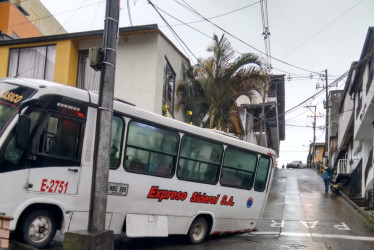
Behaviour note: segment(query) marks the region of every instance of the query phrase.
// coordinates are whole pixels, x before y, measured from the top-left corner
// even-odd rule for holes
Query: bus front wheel
[[[38,248],[43,248],[48,245],[55,235],[57,228],[56,221],[55,217],[53,213],[47,210],[42,209],[40,210],[35,210],[30,213],[23,219],[21,227],[21,235],[24,242],[29,245]]]
[[[196,244],[201,243],[205,238],[207,234],[208,230],[208,224],[205,218],[201,217],[197,217],[192,223],[188,232],[188,238],[191,243]]]

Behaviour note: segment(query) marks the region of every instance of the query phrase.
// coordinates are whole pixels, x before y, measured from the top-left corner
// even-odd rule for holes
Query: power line
[[[178,18],[174,16],[162,9],[158,6],[154,4],[153,4],[157,9],[170,17],[176,20],[182,24],[192,29],[206,37],[210,39],[211,40],[213,40],[213,38],[207,34],[190,25],[188,24],[190,23],[185,22]],[[311,73],[308,77],[308,75],[300,75],[292,73],[278,69],[274,67],[272,67],[272,68],[285,73],[289,74],[288,78],[287,79],[288,81],[295,80],[295,78],[305,78],[302,80],[307,80],[312,79],[316,76]],[[234,52],[238,54],[243,55],[243,53],[233,50]],[[331,76],[336,76],[334,75],[328,75]],[[177,26],[175,25],[170,25],[173,26]],[[164,27],[168,27],[167,25]],[[318,72],[318,76],[320,75]]]
[[[216,18],[231,14],[238,11],[248,8],[257,4],[261,2],[262,1],[258,1],[256,2],[242,7],[225,13],[215,16],[207,18],[207,19],[211,20],[212,19],[216,19]],[[194,21],[181,24],[173,24],[170,26],[179,26],[184,25],[198,23],[207,21],[205,20],[200,20],[198,21]]]
[[[58,15],[64,14],[74,11],[76,11],[78,8],[76,8],[66,11],[60,12],[53,15],[51,14],[52,15],[47,15],[43,17],[40,17],[39,20],[48,18],[57,16]],[[82,6],[80,8],[84,8],[89,7],[106,1],[100,1],[98,2],[97,2],[90,4]],[[12,27],[28,23],[30,23],[30,21],[26,21],[24,22],[16,23],[16,24],[8,26],[8,27]]]
[[[326,29],[331,25],[337,21],[342,17],[348,13],[364,1],[365,0],[360,0],[362,1],[358,2],[355,4],[350,8],[344,12],[325,26],[310,37],[306,40],[300,44],[295,48],[282,57],[282,59],[283,59],[301,47],[318,35]]]
[[[328,85],[330,87],[331,87],[339,82],[348,76],[349,73],[354,70],[361,66],[361,64],[365,63],[367,58],[371,56],[374,52],[374,50],[369,53],[363,58],[355,64],[355,66],[345,72],[339,77]],[[285,110],[285,114],[289,113],[296,109],[308,101],[318,96],[324,92],[325,90],[322,89],[316,93],[299,104],[286,111]]]
[[[55,33],[56,34],[60,31],[62,27],[66,25],[78,12],[83,6],[86,2],[88,0],[84,0],[80,7],[78,7],[70,18],[62,25],[61,25]]]
[[[208,22],[217,28],[234,38],[239,41],[258,52],[265,55],[270,57],[270,58],[283,63],[289,66],[305,71],[317,74],[320,74],[315,71],[308,70],[291,64],[276,58],[272,56],[268,55],[264,52],[258,49],[247,43],[241,39],[222,28],[216,24],[212,22],[203,16],[194,9],[187,3],[183,0],[181,0],[185,3],[183,4],[176,0],[174,0],[174,1],[190,11],[196,14],[201,17]]]
[[[130,23],[131,27],[132,25],[133,27],[131,14],[129,0],[127,0],[127,10],[129,18]]]
[[[92,20],[91,27],[90,25],[90,29],[91,31],[94,24],[94,22],[96,18],[98,12],[101,2],[100,2],[97,7],[96,10],[94,17]]]
[[[159,15],[163,21],[167,24],[172,33],[176,38],[178,42],[179,42],[179,41],[183,43],[184,45],[196,60],[198,63],[199,61],[198,59],[185,43],[174,30],[166,20],[161,14],[155,6],[151,1],[152,0],[148,0],[148,2],[155,10]],[[181,44],[182,48],[184,47]],[[187,52],[186,54],[188,55]]]

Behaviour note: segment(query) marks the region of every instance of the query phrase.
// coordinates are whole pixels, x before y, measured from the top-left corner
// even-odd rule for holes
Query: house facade
[[[338,110],[339,119],[338,126],[338,132],[337,149],[338,153],[334,165],[337,169],[337,174],[351,174],[354,169],[354,153],[357,146],[353,138],[354,124],[353,113],[354,115],[354,102],[350,95],[348,91],[352,85],[353,81],[356,71],[357,62],[353,62],[351,66],[345,85],[342,95]]]
[[[44,6],[39,0],[0,0],[0,32],[1,32],[14,39],[40,36],[66,33],[66,31]]]
[[[353,112],[354,125],[353,138],[358,144],[355,150],[354,156],[356,160],[354,168],[358,169],[357,173],[358,173],[361,180],[361,191],[360,195],[369,203],[374,203],[374,176],[373,165],[374,113],[374,86],[373,82],[374,74],[374,27],[370,27],[368,31],[357,68],[349,92],[354,101],[354,114]]]
[[[343,93],[343,90],[334,90],[329,92],[329,102],[328,100],[330,112],[329,113],[329,120],[328,133],[329,139],[328,148],[327,152],[329,153],[329,162],[330,166],[334,166],[339,152],[338,147],[338,133],[339,113],[339,109]]]
[[[271,148],[275,150],[279,156],[280,141],[285,139],[285,75],[270,75],[269,88],[266,97],[265,102],[263,102],[261,95],[257,92],[253,94],[252,100],[242,98],[237,101],[238,109],[244,132],[243,135],[243,140],[262,146]]]
[[[374,86],[373,82],[374,72],[374,27],[370,27],[368,31],[359,61],[352,63],[342,95],[341,102],[339,108],[339,121],[337,146],[338,148],[336,160],[332,162],[338,174],[349,175],[350,183],[347,192],[352,198],[362,200],[360,203],[371,209],[374,208],[374,177],[373,164],[374,160],[373,156],[374,120]]]
[[[307,166],[310,167],[317,168],[318,171],[318,166],[322,164],[323,162],[323,158],[325,150],[325,143],[320,143],[316,142],[315,144],[311,143],[309,146],[309,152],[307,158]],[[314,166],[312,165],[315,164]]]
[[[175,92],[178,82],[182,80],[182,62],[188,60],[167,38],[158,28],[157,25],[140,26],[120,28],[119,33],[116,63],[115,88],[115,96],[136,105],[136,106],[155,113],[161,114],[161,109],[165,103],[168,107],[168,115],[179,120],[184,120],[184,112],[178,112],[174,104],[177,103]],[[88,49],[94,47],[101,47],[103,30],[21,39],[0,41],[0,77],[24,77],[44,79],[79,88],[98,91],[100,78],[100,71],[96,71],[90,67],[88,57]]]

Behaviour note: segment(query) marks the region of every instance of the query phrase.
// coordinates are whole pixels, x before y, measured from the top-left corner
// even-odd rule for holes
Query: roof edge
[[[5,45],[12,45],[28,43],[41,42],[46,41],[61,40],[82,37],[87,37],[92,36],[103,35],[104,31],[105,30],[92,30],[94,31],[89,31],[70,33],[54,35],[46,36],[41,36],[29,38],[14,39],[12,40],[0,41],[0,46]],[[145,31],[143,32],[155,31],[159,31],[158,26],[157,24],[150,24],[152,25],[133,26],[129,27],[125,27],[119,28],[119,32],[122,33],[136,32],[140,32]]]

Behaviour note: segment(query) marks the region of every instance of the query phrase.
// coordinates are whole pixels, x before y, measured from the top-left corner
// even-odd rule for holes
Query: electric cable
[[[233,13],[247,8],[257,4],[261,2],[262,1],[257,1],[257,2],[250,4],[234,10],[218,15],[211,17],[206,18],[210,20],[212,19],[215,19],[223,16],[228,15]],[[171,24],[171,26],[179,26],[188,24],[192,24],[196,23],[205,22],[205,20],[200,20],[198,21],[194,21],[181,24]]]
[[[163,21],[167,24],[169,28],[172,32],[172,34],[178,38],[175,38],[184,44],[184,45],[195,59],[196,59],[197,62],[199,62],[198,58],[194,55],[194,54],[185,43],[174,30],[166,20],[161,14],[158,10],[154,5],[151,0],[148,0],[148,2],[155,10],[159,15]],[[183,46],[182,47],[183,49]]]
[[[331,25],[337,21],[352,10],[360,4],[366,0],[360,0],[362,1],[358,2],[351,7],[336,18],[334,19],[329,23],[306,40],[300,44],[295,48],[293,49],[281,58],[282,59],[283,59],[294,52],[295,51],[302,47],[304,45],[322,32],[326,29]]]
[[[199,33],[208,38],[213,41],[212,37],[205,33],[192,26],[178,18],[167,12],[155,4],[153,4],[157,9],[165,14],[170,17],[174,19]],[[275,69],[283,72],[289,74],[289,76],[287,79],[288,81],[293,80],[293,78],[305,78],[305,80],[313,79],[314,75],[312,75],[312,74],[308,76],[306,75],[300,75],[292,73],[278,69],[274,67],[271,67]],[[234,52],[238,54],[243,55],[243,53],[233,50]],[[280,76],[280,79],[283,79],[283,77],[281,78]],[[168,27],[167,25],[164,27]],[[320,75],[319,73],[318,75]],[[331,76],[333,76],[332,74]],[[292,74],[292,77],[291,76]]]
[[[90,29],[91,31],[94,24],[94,22],[96,18],[98,12],[101,2],[100,2],[97,7],[96,10],[94,17],[91,23]]]
[[[84,0],[80,7],[78,7],[71,17],[62,25],[61,25],[55,33],[56,35],[61,29],[61,28],[65,26],[78,12],[83,6],[86,2],[88,0]]]
[[[232,37],[251,48],[256,51],[264,55],[268,55],[266,53],[258,49],[239,38],[221,27],[214,23],[209,20],[203,16],[194,9],[187,3],[183,0],[182,1],[187,5],[184,5],[178,1],[177,0],[173,0],[177,3],[194,13],[201,17],[208,22],[214,26]],[[281,60],[272,56],[270,56],[270,58],[283,63],[289,66],[305,71],[317,74],[320,74],[315,71],[305,69],[291,64]]]
[[[127,10],[130,23],[131,26],[133,26],[132,21],[131,13],[129,1],[131,0],[127,0]]]
[[[71,9],[67,11],[60,12],[55,14],[47,15],[43,17],[40,17],[39,20],[48,18],[57,16],[58,15],[64,14],[74,11],[75,11],[79,8],[73,8],[75,9]],[[89,7],[106,1],[103,0],[101,1],[90,4],[88,4],[86,5],[80,7],[83,8]],[[8,26],[9,27],[13,27],[24,24],[30,23],[30,21],[24,21],[26,22],[22,22],[18,23]]]

